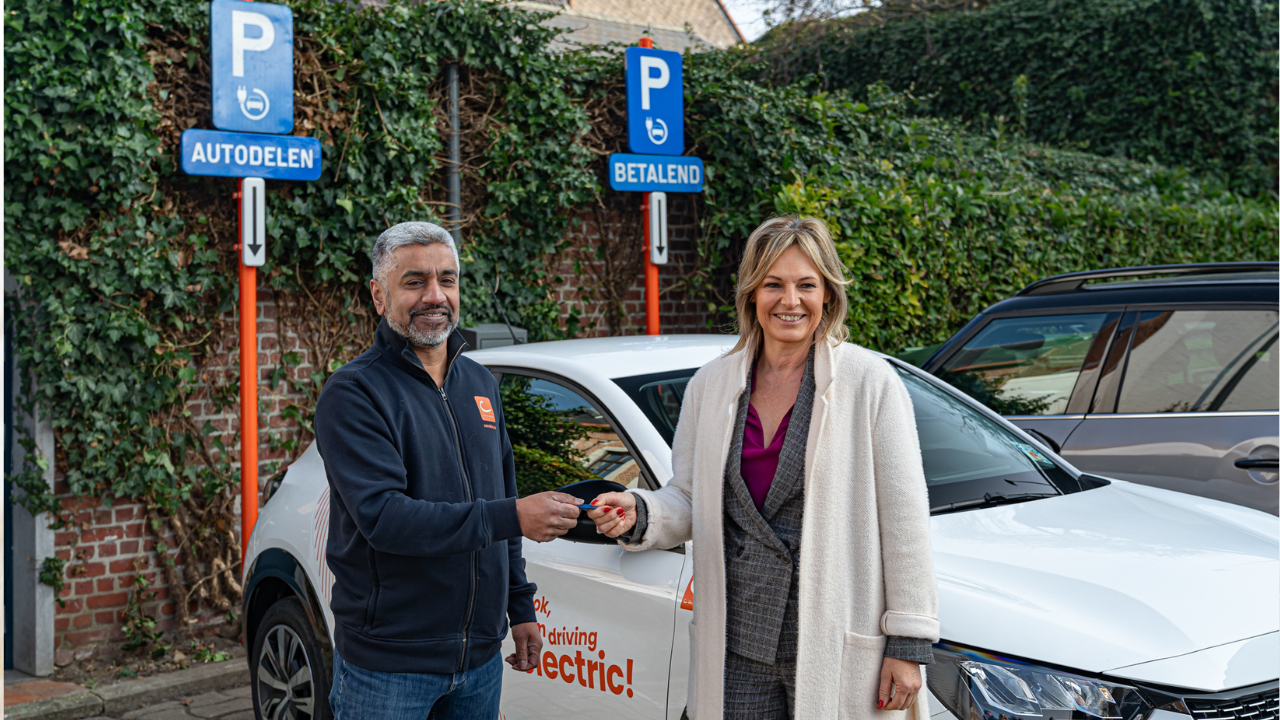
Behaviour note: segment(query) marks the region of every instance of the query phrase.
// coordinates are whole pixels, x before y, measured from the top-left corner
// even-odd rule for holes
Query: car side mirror
[[[594,479],[572,483],[559,488],[557,492],[567,493],[576,497],[584,503],[590,502],[601,494],[609,492],[625,492],[627,488],[619,483],[601,479]],[[576,526],[561,537],[570,541],[603,544],[613,544],[618,541],[597,532],[594,521],[586,516],[586,511],[581,511]]]

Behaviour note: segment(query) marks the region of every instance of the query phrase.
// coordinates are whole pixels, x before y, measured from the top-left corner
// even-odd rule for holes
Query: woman
[[[703,367],[688,384],[673,445],[673,480],[661,490],[602,494],[590,514],[599,529],[631,550],[675,547],[692,538],[697,597],[689,630],[691,642],[689,713],[690,718],[879,718],[885,711],[927,719],[919,663],[931,661],[931,643],[938,638],[937,603],[928,535],[928,502],[912,408],[905,388],[890,365],[866,350],[844,342],[847,305],[843,268],[824,222],[811,218],[785,217],[765,221],[748,239],[740,267],[736,303],[740,327],[740,341],[729,353]]]

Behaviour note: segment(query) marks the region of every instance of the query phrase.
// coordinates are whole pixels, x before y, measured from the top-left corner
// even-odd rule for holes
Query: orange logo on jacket
[[[491,400],[483,396],[473,396],[478,407],[482,420],[489,422],[496,422],[496,417],[493,409]]]

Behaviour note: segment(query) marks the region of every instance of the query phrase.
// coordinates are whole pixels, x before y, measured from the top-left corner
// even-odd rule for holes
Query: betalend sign
[[[256,267],[264,266],[268,248],[265,179],[311,181],[321,177],[321,145],[315,138],[288,136],[294,127],[293,78],[293,15],[287,6],[237,0],[212,0],[210,7],[212,122],[220,130],[188,129],[181,134],[181,169],[191,175],[241,178],[237,192],[240,260],[238,264],[239,298],[241,481],[241,533],[242,555],[257,519],[258,474],[258,403]]]

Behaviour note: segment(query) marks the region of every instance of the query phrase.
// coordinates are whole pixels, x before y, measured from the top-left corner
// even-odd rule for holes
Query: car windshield
[[[1006,500],[1023,500],[1078,491],[1093,486],[1087,481],[1082,481],[1015,434],[971,406],[955,394],[895,365],[913,401],[931,507],[936,514]],[[685,390],[696,369],[615,379],[616,383],[631,397],[668,443],[672,443]]]

